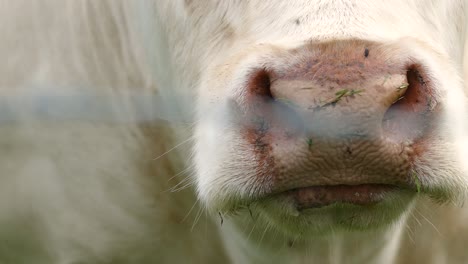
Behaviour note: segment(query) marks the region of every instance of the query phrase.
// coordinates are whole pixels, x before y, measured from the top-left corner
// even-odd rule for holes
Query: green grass
[[[341,99],[348,96],[352,96],[360,94],[364,92],[364,90],[360,90],[352,89],[351,90],[347,89],[342,89],[344,90],[340,90],[335,93],[335,97],[324,101],[320,107],[324,107],[330,105],[338,103]]]
[[[420,192],[421,194],[422,186],[417,174],[415,173],[413,173],[413,180],[416,186],[417,191],[418,195]]]
[[[405,89],[409,87],[409,85],[410,84],[406,83],[404,84],[403,84],[396,89],[399,90]]]

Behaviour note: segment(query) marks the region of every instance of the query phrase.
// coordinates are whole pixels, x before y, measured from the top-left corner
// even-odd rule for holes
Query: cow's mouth
[[[338,230],[342,228],[346,230],[355,230],[377,228],[394,222],[411,204],[417,192],[409,185],[378,183],[361,183],[355,184],[345,184],[313,185],[305,187],[298,187],[272,194],[254,201],[246,207],[254,219],[262,219],[266,220],[283,232],[297,236],[322,234],[332,230]]]
[[[334,204],[349,204],[365,206],[370,206],[378,203],[385,199],[386,194],[390,193],[400,188],[394,185],[380,184],[361,184],[359,185],[330,185],[314,186],[302,188],[298,188],[284,192],[284,195],[292,198],[298,211],[302,211],[308,209],[319,208]]]

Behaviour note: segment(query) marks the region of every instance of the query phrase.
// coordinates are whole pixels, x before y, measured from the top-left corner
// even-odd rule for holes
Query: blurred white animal
[[[0,86],[0,263],[266,263],[467,263],[468,257],[464,246],[468,240],[467,210],[463,208],[468,184],[466,165],[466,101],[462,78],[468,2],[461,0],[324,1],[156,0],[120,1],[18,0],[0,2],[0,52],[2,59]]]

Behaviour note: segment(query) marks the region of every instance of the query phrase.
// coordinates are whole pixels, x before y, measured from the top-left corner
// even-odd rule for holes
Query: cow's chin
[[[231,221],[242,226],[258,226],[279,232],[287,237],[307,238],[325,235],[338,231],[350,231],[373,230],[388,227],[402,219],[411,206],[414,198],[418,195],[417,191],[390,186],[381,186],[364,185],[360,186],[325,186],[304,188],[272,194],[262,195],[258,198],[248,199],[237,199],[233,197],[218,197],[219,201],[211,201],[218,205],[220,201],[230,201],[221,208],[208,206],[226,222]],[[361,191],[353,193],[355,189],[361,189]],[[366,193],[363,189],[369,189]],[[323,199],[318,201],[315,199]]]
[[[379,201],[368,204],[361,204],[346,202],[336,202],[323,206],[304,209],[298,209],[296,201],[290,196],[286,194],[277,195],[260,200],[251,204],[248,208],[246,213],[251,214],[252,221],[258,221],[279,231],[287,236],[298,237],[307,237],[321,235],[326,235],[332,232],[341,231],[351,231],[370,230],[387,227],[401,219],[411,205],[414,198],[416,196],[414,192],[407,190],[394,190],[383,195]]]

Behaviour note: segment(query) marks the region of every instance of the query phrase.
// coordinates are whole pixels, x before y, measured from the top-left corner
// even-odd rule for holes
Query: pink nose
[[[258,70],[251,75],[248,87],[248,102],[251,115],[262,118],[270,127],[280,127],[289,131],[305,130],[307,135],[314,135],[320,137],[356,137],[389,138],[393,140],[414,140],[422,135],[427,125],[427,113],[433,110],[436,102],[429,86],[422,66],[409,58],[401,57],[395,48],[374,42],[351,40],[307,45],[292,51],[276,60],[273,66]]]

